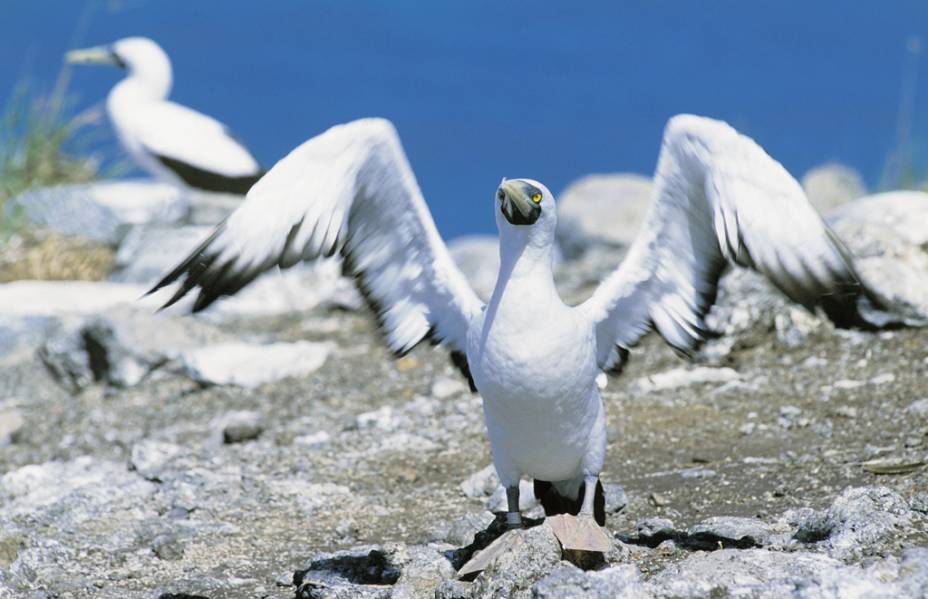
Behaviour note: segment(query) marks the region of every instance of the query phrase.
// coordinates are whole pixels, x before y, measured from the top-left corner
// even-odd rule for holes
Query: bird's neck
[[[110,93],[110,100],[115,102],[128,101],[136,102],[145,101],[161,101],[167,99],[172,87],[172,76],[170,64],[158,62],[146,65],[144,69],[134,69],[130,71],[128,76],[116,85]]]
[[[500,270],[491,302],[500,300],[503,294],[517,294],[523,291],[535,294],[546,294],[550,292],[553,296],[557,296],[553,274],[554,243],[536,239],[527,234],[518,234],[514,235],[500,235]]]

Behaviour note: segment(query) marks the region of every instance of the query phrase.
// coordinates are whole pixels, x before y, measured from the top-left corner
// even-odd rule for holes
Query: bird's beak
[[[111,48],[107,46],[100,46],[90,48],[73,50],[66,53],[65,58],[65,62],[69,64],[96,64],[111,65],[124,68],[125,64]]]
[[[535,223],[541,214],[541,204],[532,201],[529,194],[531,190],[527,183],[517,180],[504,180],[498,188],[497,198],[500,203],[500,210],[508,222],[514,225],[529,225]]]

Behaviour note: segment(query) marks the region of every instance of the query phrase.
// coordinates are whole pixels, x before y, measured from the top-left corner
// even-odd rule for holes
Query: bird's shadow
[[[485,529],[476,533],[473,542],[463,547],[444,551],[443,555],[449,560],[456,571],[461,569],[476,553],[484,549],[509,530],[505,520],[505,513],[499,512],[493,522]],[[544,523],[544,518],[536,519],[523,517],[524,528],[531,528]]]

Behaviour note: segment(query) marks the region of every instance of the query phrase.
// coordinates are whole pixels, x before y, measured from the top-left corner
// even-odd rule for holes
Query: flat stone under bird
[[[709,334],[704,318],[716,297],[718,280],[729,263],[761,271],[788,297],[811,310],[820,309],[839,327],[875,328],[895,324],[875,292],[862,283],[848,252],[808,202],[799,184],[755,143],[722,122],[683,114],[670,120],[664,132],[649,215],[625,259],[585,303],[570,307],[559,297],[552,277],[557,215],[554,197],[544,185],[532,179],[503,180],[491,204],[499,231],[500,269],[495,289],[486,305],[478,299],[452,260],[435,227],[395,131],[387,120],[366,119],[335,127],[296,148],[253,187],[243,205],[152,291],[180,282],[168,306],[196,288],[195,312],[239,290],[267,269],[339,253],[377,316],[388,346],[400,356],[428,337],[446,347],[482,398],[493,461],[508,498],[507,525],[520,528],[519,480],[531,477],[548,515],[565,512],[579,516],[558,536],[567,548],[602,548],[603,500],[598,478],[603,466],[607,440],[604,408],[596,380],[601,373],[616,370],[639,339],[653,328],[680,353],[691,354]]]
[[[148,38],[131,37],[119,40],[110,45],[70,51],[66,56],[66,62],[73,64],[98,64],[115,66],[126,71],[128,75],[113,87],[107,98],[106,111],[122,147],[139,167],[158,179],[187,188],[244,195],[265,172],[247,148],[233,136],[225,125],[213,118],[167,99],[172,86],[172,68],[168,56],[158,44]]]

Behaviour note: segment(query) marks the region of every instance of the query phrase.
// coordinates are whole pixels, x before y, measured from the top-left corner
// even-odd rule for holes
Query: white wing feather
[[[141,146],[151,153],[188,164],[202,170],[228,177],[238,177],[254,175],[261,170],[260,165],[245,147],[231,135],[227,127],[213,118],[176,103],[166,101],[144,103],[134,107],[131,116],[133,133]]]
[[[342,253],[347,268],[357,276],[358,285],[377,313],[391,350],[403,354],[430,334],[453,350],[464,351],[469,320],[483,307],[450,256],[436,229],[392,124],[382,119],[367,119],[337,126],[302,144],[277,164],[251,190],[240,207],[194,253],[156,286],[153,291],[185,275],[183,283],[168,305],[195,287],[201,288],[193,310],[200,310],[221,296],[235,293],[259,274],[275,266],[288,267],[300,261]]]
[[[601,368],[613,367],[625,351],[653,326],[669,344],[685,353],[700,345],[708,333],[704,317],[715,300],[718,279],[729,263],[750,267],[766,275],[785,295],[811,309],[819,305],[838,326],[869,326],[859,311],[861,301],[879,309],[872,293],[862,285],[847,251],[807,200],[799,184],[756,143],[721,121],[689,115],[672,117],[665,130],[655,178],[654,198],[643,228],[620,267],[604,281],[583,307],[597,324],[597,351]]]

